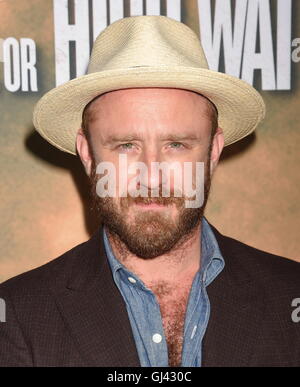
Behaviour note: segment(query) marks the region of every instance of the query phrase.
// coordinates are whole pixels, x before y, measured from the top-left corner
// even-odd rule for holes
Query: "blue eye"
[[[181,143],[177,142],[173,142],[169,145],[174,149],[179,149],[185,146]]]
[[[127,143],[119,145],[120,148],[125,150],[129,150],[133,148],[133,144],[131,143]]]

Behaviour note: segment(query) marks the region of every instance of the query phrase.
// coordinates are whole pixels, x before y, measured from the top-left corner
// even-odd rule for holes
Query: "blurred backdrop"
[[[225,149],[218,169],[214,178],[206,215],[209,221],[223,233],[263,250],[300,261],[299,250],[300,209],[299,202],[299,155],[300,135],[298,119],[300,95],[300,25],[300,2],[296,0],[161,0],[110,0],[0,0],[0,91],[1,191],[0,282],[13,276],[45,263],[88,238],[95,229],[95,222],[88,210],[87,181],[80,163],[76,157],[61,152],[50,145],[35,132],[32,123],[32,112],[34,105],[43,94],[55,86],[84,73],[93,42],[98,33],[115,20],[132,15],[147,14],[167,15],[188,24],[201,38],[211,69],[222,71],[239,77],[254,85],[262,93],[267,106],[267,118],[254,134]]]

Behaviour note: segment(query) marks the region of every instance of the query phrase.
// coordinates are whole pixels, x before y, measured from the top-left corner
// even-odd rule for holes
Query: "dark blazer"
[[[103,247],[102,234],[98,231],[91,239],[67,252],[60,257],[38,268],[13,278],[0,285],[0,297],[6,301],[6,322],[0,323],[0,366],[140,366],[133,336],[125,305],[122,297],[114,283]],[[292,321],[292,300],[300,297],[300,264],[283,258],[260,251],[230,238],[223,236],[214,228],[213,229],[225,261],[225,268],[217,278],[207,288],[211,306],[211,315],[203,343],[203,366],[300,366],[300,324]]]

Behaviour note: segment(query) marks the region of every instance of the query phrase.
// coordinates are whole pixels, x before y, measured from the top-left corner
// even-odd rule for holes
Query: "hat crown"
[[[137,67],[160,66],[181,66],[208,69],[207,61],[198,36],[188,27],[184,24],[164,16],[133,16],[121,19],[108,26],[97,38],[94,44],[87,73],[88,74],[106,70],[123,69]]]

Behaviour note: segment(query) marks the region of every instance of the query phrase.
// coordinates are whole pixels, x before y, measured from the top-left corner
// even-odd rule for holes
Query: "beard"
[[[94,214],[101,224],[106,227],[111,237],[114,241],[120,253],[127,249],[133,254],[144,259],[151,259],[166,253],[175,248],[180,248],[186,241],[190,239],[194,231],[199,225],[203,216],[209,193],[211,182],[209,166],[209,162],[205,163],[204,198],[202,206],[198,208],[186,208],[185,203],[186,197],[175,197],[173,192],[169,197],[162,197],[162,189],[160,186],[159,197],[151,197],[151,192],[150,190],[147,197],[120,197],[118,204],[113,197],[101,197],[97,195],[96,188],[98,180],[95,161],[93,157],[90,178],[90,186],[92,203],[91,208]],[[129,210],[136,204],[152,204],[150,203],[161,205],[176,207],[176,216],[171,216],[169,211],[159,210],[135,211],[129,214]]]

